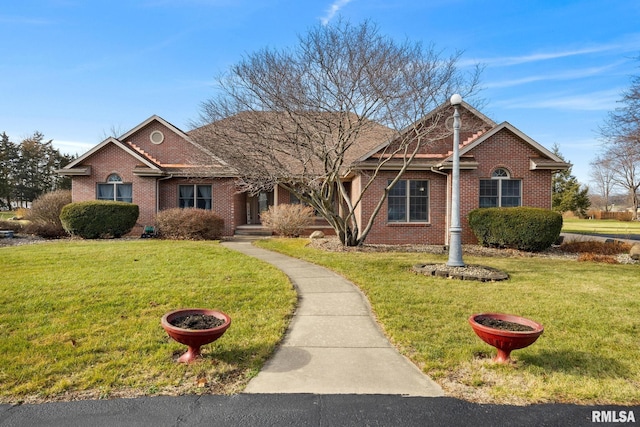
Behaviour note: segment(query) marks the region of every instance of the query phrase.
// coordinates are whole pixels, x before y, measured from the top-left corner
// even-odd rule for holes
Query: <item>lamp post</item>
[[[451,201],[451,223],[450,227],[449,256],[447,266],[458,267],[465,267],[462,257],[460,210],[460,178],[459,149],[460,115],[457,107],[462,103],[462,97],[458,94],[453,94],[450,99],[450,103],[454,107],[453,136],[453,163],[452,178]]]

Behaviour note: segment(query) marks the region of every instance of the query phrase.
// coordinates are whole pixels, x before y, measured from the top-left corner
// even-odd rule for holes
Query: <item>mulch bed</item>
[[[489,267],[478,265],[467,265],[463,267],[452,267],[445,264],[419,264],[412,267],[414,272],[421,274],[452,279],[465,280],[477,280],[483,282],[492,282],[505,280],[509,279],[509,275],[502,271]]]

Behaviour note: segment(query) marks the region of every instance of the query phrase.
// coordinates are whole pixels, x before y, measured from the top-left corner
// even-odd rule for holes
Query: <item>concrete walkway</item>
[[[253,246],[250,241],[224,241],[224,246],[272,264],[285,273],[295,286],[299,296],[299,304],[283,342],[261,371],[247,386],[244,393],[303,393],[326,394],[386,394],[412,396],[443,396],[442,389],[390,345],[373,319],[367,300],[355,286],[341,276],[322,267]]]

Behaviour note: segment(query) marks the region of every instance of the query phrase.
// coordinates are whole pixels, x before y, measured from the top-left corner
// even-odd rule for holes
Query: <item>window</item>
[[[506,169],[498,168],[492,174],[491,179],[480,180],[479,197],[479,205],[481,208],[490,207],[512,207],[521,206],[521,180],[510,179],[510,175]]]
[[[212,209],[212,187],[209,185],[178,185],[179,197],[179,208],[196,208],[210,210]]]
[[[388,222],[428,222],[429,216],[429,182],[425,180],[400,180],[391,189],[388,195]]]
[[[132,203],[132,184],[128,183],[123,183],[122,178],[117,174],[110,174],[106,183],[97,183],[97,200],[112,200]]]
[[[294,193],[290,192],[289,194],[290,194],[289,204],[296,205],[294,204],[299,204],[303,206],[312,206],[306,201],[299,199]],[[317,209],[313,208],[314,215],[317,217],[322,217]]]

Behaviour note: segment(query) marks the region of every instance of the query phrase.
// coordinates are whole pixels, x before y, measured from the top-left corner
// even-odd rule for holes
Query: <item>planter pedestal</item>
[[[222,336],[231,324],[231,320],[229,316],[222,312],[214,310],[189,308],[174,310],[164,315],[161,320],[161,325],[171,338],[180,343],[188,346],[188,351],[178,358],[178,362],[185,363],[190,363],[196,360],[200,355],[200,347],[215,341]],[[217,317],[225,322],[218,327],[207,329],[185,329],[177,327],[170,323],[175,319],[189,315],[204,315]]]
[[[500,313],[484,313],[473,315],[468,319],[469,323],[476,334],[484,341],[497,349],[497,354],[493,360],[498,363],[508,363],[511,361],[510,356],[511,351],[527,347],[535,342],[544,330],[543,326],[535,321],[518,316]],[[477,318],[490,318],[525,325],[531,327],[533,331],[511,331],[488,327],[477,322]]]

